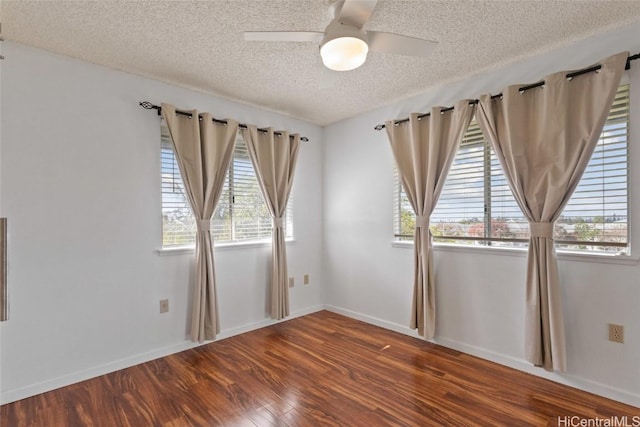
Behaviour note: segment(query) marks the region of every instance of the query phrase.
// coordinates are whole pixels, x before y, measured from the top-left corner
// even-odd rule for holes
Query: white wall
[[[2,124],[0,120],[0,218],[3,211],[1,206],[2,196],[1,198],[2,189],[1,172],[2,160],[1,162],[2,156],[2,131],[1,133]],[[3,328],[2,326],[3,322],[0,322],[0,359],[1,361],[2,332]],[[1,73],[3,60],[0,60],[0,92],[1,94],[2,80]],[[2,365],[0,362],[0,385],[2,384],[2,380],[3,374]],[[2,48],[2,43],[0,43],[0,55],[4,54]],[[0,117],[2,116],[1,107],[2,103],[0,98]],[[0,404],[2,401],[0,397]],[[1,385],[0,390],[1,392]]]
[[[324,172],[325,276],[328,308],[367,321],[409,334],[415,334],[408,329],[411,304],[413,272],[413,249],[392,246],[392,202],[393,162],[386,134],[374,131],[372,127],[389,119],[406,117],[411,111],[424,112],[436,105],[448,106],[463,98],[474,98],[485,92],[497,93],[508,84],[535,82],[548,73],[585,66],[623,50],[640,51],[640,26],[635,25],[503,67],[498,70],[482,73],[456,83],[438,87],[412,99],[347,120],[325,128]],[[561,277],[567,336],[568,370],[566,375],[548,374],[541,369],[530,367],[524,360],[524,290],[526,258],[524,253],[495,250],[438,248],[435,254],[437,309],[436,341],[444,345],[639,406],[640,402],[640,266],[635,262],[625,265],[603,262],[596,258],[562,257],[559,265]],[[631,206],[632,242],[640,241],[640,192],[638,167],[640,158],[640,61],[636,61],[627,77],[632,84],[630,194]],[[625,325],[625,343],[621,345],[607,341],[607,323],[619,323]],[[634,246],[634,257],[640,256],[640,249]]]
[[[11,320],[0,326],[2,331],[0,356],[2,403],[11,401],[189,347],[188,337],[192,254],[160,256],[156,251],[161,245],[160,122],[157,115],[138,106],[138,101],[169,102],[181,108],[195,108],[248,123],[300,132],[312,141],[302,144],[293,192],[295,242],[288,245],[289,272],[299,284],[291,290],[291,309],[294,315],[322,309],[322,128],[256,108],[11,43],[5,41],[2,80],[2,114],[1,215],[9,218]],[[270,323],[266,309],[266,293],[269,275],[270,247],[215,251],[218,297],[223,337]],[[159,299],[170,299],[170,313],[159,314]],[[311,274],[311,285],[302,285],[302,274]]]

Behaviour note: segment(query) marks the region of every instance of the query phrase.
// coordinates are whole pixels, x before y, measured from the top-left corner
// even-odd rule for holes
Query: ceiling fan
[[[391,33],[374,31],[366,31],[362,28],[369,21],[378,0],[339,0],[329,5],[329,14],[332,19],[324,32],[302,31],[245,31],[245,40],[256,41],[271,41],[314,42],[319,43],[320,53],[324,65],[328,68],[335,71],[349,71],[357,68],[365,62],[369,50],[379,52],[410,56],[425,57],[429,56],[438,42]]]

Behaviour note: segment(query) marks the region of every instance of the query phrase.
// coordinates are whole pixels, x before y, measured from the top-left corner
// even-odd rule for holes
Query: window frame
[[[235,198],[233,180],[234,174],[237,174],[234,162],[238,153],[238,144],[242,144],[247,155],[246,144],[239,131],[236,138],[233,157],[225,178],[225,185],[229,190],[222,193],[216,207],[216,211],[221,203],[226,203],[229,209],[231,228],[230,233],[234,237],[238,232],[235,228],[233,217]],[[163,164],[160,168],[161,200],[160,247],[156,252],[160,255],[177,255],[195,252],[195,238],[191,242],[184,244],[164,245],[165,232],[164,209],[165,205],[163,183]],[[259,238],[226,240],[214,239],[214,249],[219,250],[242,249],[252,248],[270,247],[272,243],[271,232],[269,235]],[[287,204],[284,223],[285,229],[285,243],[289,244],[295,241],[293,217],[293,188]],[[163,119],[160,129],[160,155],[161,163],[165,162],[166,149],[165,140],[168,136],[168,130]],[[175,157],[175,153],[173,145],[169,138],[169,143],[171,150],[171,158],[174,163],[174,167],[182,185],[182,179]],[[250,168],[254,175],[257,180],[253,163],[249,160]],[[266,204],[261,191],[258,186],[258,193],[262,202]],[[211,229],[213,234],[215,225],[212,217]],[[186,195],[183,196],[190,212],[190,210]]]
[[[631,165],[633,156],[632,144],[633,126],[634,86],[630,84],[628,76],[624,75],[618,90],[626,86],[627,98],[625,155],[626,161],[626,243],[607,242],[599,246],[622,247],[622,251],[612,251],[584,250],[561,247],[565,245],[575,245],[594,243],[568,240],[555,239],[556,249],[560,259],[567,259],[575,261],[597,261],[612,262],[620,264],[637,264],[640,259],[632,250],[633,232],[636,228],[631,225],[634,217],[632,203],[631,184],[633,177]],[[519,256],[525,256],[528,249],[529,238],[495,238],[487,237],[486,226],[484,237],[464,236],[442,236],[441,239],[448,239],[450,243],[438,241],[438,236],[434,236],[433,244],[435,249],[457,252],[472,252]],[[395,163],[393,169],[394,182],[393,227],[393,235],[392,246],[400,248],[413,248],[413,235],[406,235],[400,234],[402,227],[402,196],[404,192],[399,177]],[[482,172],[485,182],[483,192],[486,198],[491,199],[492,191],[490,187],[486,187],[486,181],[491,182],[491,164],[494,154],[489,154],[492,150],[489,143],[485,140],[483,147],[484,166]],[[491,203],[485,203],[485,212],[481,222],[486,223],[495,219],[491,217]],[[520,247],[492,245],[493,242],[510,242],[522,244]],[[455,241],[479,241],[485,244],[466,244]],[[598,242],[589,246],[597,246]]]

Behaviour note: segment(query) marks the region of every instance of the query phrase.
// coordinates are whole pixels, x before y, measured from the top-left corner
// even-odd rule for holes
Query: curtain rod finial
[[[162,115],[161,114],[161,107],[155,105],[150,102],[146,101],[142,101],[138,103],[140,104],[139,105],[145,109],[149,109],[148,110],[152,109],[156,109],[158,116]]]
[[[380,124],[374,127],[374,129],[378,131],[380,131],[385,128],[385,125],[384,124]]]

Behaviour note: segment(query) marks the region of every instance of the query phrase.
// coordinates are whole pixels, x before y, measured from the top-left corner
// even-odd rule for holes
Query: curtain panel
[[[433,107],[429,115],[421,118],[416,114],[411,114],[408,121],[397,123],[388,120],[385,125],[402,184],[409,201],[416,215],[416,225],[414,239],[414,285],[410,326],[427,339],[434,338],[436,309],[435,304],[435,286],[431,234],[429,228],[430,215],[435,207],[461,140],[474,114],[475,106],[469,99],[457,102],[452,111],[443,111],[445,107]]]
[[[565,70],[545,77],[543,86],[520,92],[521,85],[510,86],[502,91],[503,97],[492,100],[490,95],[480,96],[477,118],[484,134],[490,142],[502,167],[516,201],[529,222],[531,235],[529,243],[526,288],[525,333],[525,353],[528,361],[547,370],[566,371],[564,326],[559,276],[553,236],[555,223],[578,184],[595,148],[618,88],[628,55],[627,51],[600,61],[600,71],[583,74],[569,79]]]
[[[174,106],[163,103],[161,107],[162,115],[167,125],[174,147],[176,160],[184,183],[186,193],[192,212],[196,219],[195,280],[193,294],[191,324],[191,340],[199,342],[214,339],[220,329],[216,295],[213,242],[210,231],[210,222],[221,194],[226,174],[232,159],[238,125],[237,121],[227,120],[226,124],[213,121],[209,113],[198,114],[197,110],[189,111],[190,116],[176,114]]]
[[[284,223],[284,217],[293,182],[299,147],[300,137],[297,133],[292,135],[284,131],[274,131],[273,129],[259,130],[253,125],[248,125],[246,129],[241,129],[241,133],[246,144],[257,176],[261,191],[273,222],[272,237],[272,274],[270,288],[271,318],[276,319],[282,319],[289,315],[289,296],[287,262]]]

